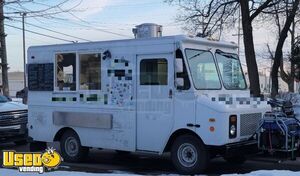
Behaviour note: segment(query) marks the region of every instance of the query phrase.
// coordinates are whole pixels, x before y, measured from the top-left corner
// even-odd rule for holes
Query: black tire
[[[18,141],[14,141],[15,145],[19,146],[24,145],[26,145],[28,143],[27,140],[22,140]]]
[[[174,165],[180,174],[189,175],[203,173],[207,167],[209,162],[209,158],[210,156],[208,151],[202,141],[200,140],[196,137],[192,135],[182,135],[177,138],[173,144],[171,150],[171,158]]]
[[[243,155],[235,155],[237,156],[223,157],[225,161],[226,161],[231,164],[240,165],[244,164],[246,162],[247,158]]]
[[[83,160],[87,157],[89,152],[89,148],[87,147],[83,147],[81,144],[79,137],[76,132],[75,132],[71,130],[67,130],[62,136],[60,140],[61,154],[64,161],[71,162],[79,162]]]
[[[47,143],[46,142],[34,141],[35,142],[31,142],[29,145],[30,151],[32,152],[45,151],[47,147]]]

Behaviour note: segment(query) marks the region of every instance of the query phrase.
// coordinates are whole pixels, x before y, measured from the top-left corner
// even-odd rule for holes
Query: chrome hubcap
[[[77,141],[74,137],[68,137],[66,140],[65,144],[65,148],[66,152],[68,155],[73,157],[77,155],[79,150],[79,145]]]
[[[188,143],[181,144],[177,152],[177,156],[180,163],[182,165],[185,167],[193,167],[196,163],[198,158],[198,154],[196,148],[192,145]]]

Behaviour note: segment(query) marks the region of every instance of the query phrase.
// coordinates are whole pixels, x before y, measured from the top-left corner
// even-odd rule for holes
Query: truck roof
[[[89,42],[73,43],[63,44],[45,45],[33,46],[29,47],[29,51],[31,49],[40,49],[45,48],[60,49],[64,47],[68,47],[76,45],[77,47],[81,45],[85,46],[90,44],[97,45],[107,45],[122,46],[127,45],[125,46],[132,45],[144,45],[159,44],[170,43],[183,42],[213,46],[219,47],[234,48],[234,49],[238,47],[235,43],[232,42],[218,41],[209,40],[204,38],[196,37],[192,37],[184,35],[172,35],[174,36],[155,37],[151,38],[131,39],[115,40],[101,41]]]

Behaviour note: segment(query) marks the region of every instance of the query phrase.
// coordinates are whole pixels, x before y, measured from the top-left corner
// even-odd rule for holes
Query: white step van
[[[253,136],[263,113],[269,110],[267,103],[259,98],[251,98],[245,79],[239,59],[236,53],[237,46],[232,43],[210,41],[205,39],[182,36],[170,36],[162,37],[155,37],[140,37],[136,39],[43,46],[29,47],[28,52],[28,82],[29,86],[28,99],[29,119],[28,123],[29,135],[33,140],[32,149],[42,146],[47,142],[60,141],[61,147],[61,154],[65,161],[76,162],[87,156],[89,148],[96,148],[111,149],[120,151],[152,153],[160,155],[166,152],[171,152],[172,161],[181,174],[193,174],[203,172],[212,157],[222,156],[228,161],[242,163],[245,159],[244,154],[256,148],[256,141]]]

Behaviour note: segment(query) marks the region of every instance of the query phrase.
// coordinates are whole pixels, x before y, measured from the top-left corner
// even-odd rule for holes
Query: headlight
[[[235,125],[231,125],[230,129],[230,133],[233,137],[236,133],[236,129]]]
[[[277,107],[272,107],[272,111],[275,112],[281,112],[282,111],[282,107],[276,106]]]
[[[229,138],[232,139],[236,138],[237,136],[237,115],[231,115],[229,118]]]

